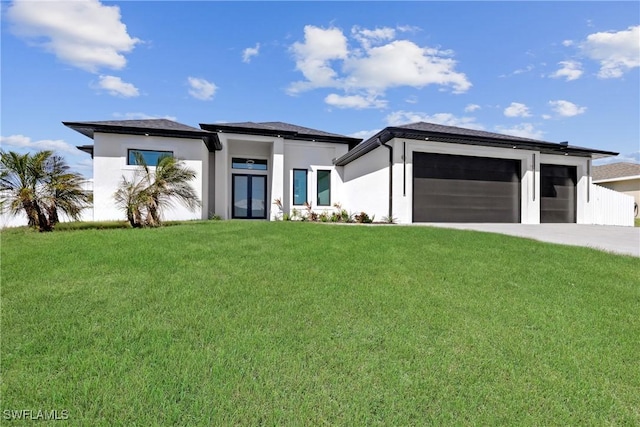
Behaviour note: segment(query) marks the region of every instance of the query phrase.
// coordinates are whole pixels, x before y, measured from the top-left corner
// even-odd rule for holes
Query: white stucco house
[[[384,129],[365,141],[345,136],[280,122],[204,124],[197,128],[162,119],[62,123],[94,140],[93,144],[77,147],[93,156],[94,202],[94,220],[124,219],[124,214],[114,206],[113,195],[122,177],[133,174],[136,168],[134,152],[140,152],[150,165],[161,155],[171,155],[181,159],[197,173],[192,183],[202,202],[202,208],[194,212],[178,206],[165,214],[165,219],[205,219],[215,214],[224,218],[273,219],[279,212],[272,201],[281,199],[284,212],[301,209],[306,201],[317,211],[333,211],[335,202],[353,213],[363,211],[378,218],[393,217],[399,223],[428,222],[506,222],[536,224],[543,222],[594,223],[598,206],[591,194],[591,159],[617,155],[613,152],[421,122]],[[632,208],[628,225],[633,224]]]

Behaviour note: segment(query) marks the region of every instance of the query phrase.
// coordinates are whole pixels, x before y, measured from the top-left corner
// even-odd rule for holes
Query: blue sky
[[[56,148],[79,172],[91,177],[91,158],[73,147],[92,142],[62,125],[60,121],[77,121],[168,118],[196,127],[201,123],[253,121],[282,121],[345,135],[365,137],[386,126],[422,121],[479,129],[620,152],[620,159],[640,161],[640,2],[102,2],[91,0],[37,2],[23,0],[2,3],[2,84],[0,141],[4,150],[27,151]]]

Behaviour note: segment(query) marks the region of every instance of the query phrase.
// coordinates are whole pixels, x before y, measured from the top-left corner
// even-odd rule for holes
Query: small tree
[[[170,156],[163,156],[159,158],[155,171],[151,170],[139,153],[135,153],[136,163],[142,167],[134,173],[133,179],[129,180],[123,176],[119,187],[114,196],[117,205],[125,210],[128,220],[133,227],[151,226],[153,227],[161,225],[161,214],[164,209],[173,205],[175,199],[188,208],[194,210],[201,205],[196,193],[190,183],[196,176],[195,172],[184,165],[182,161]]]
[[[40,231],[51,231],[59,221],[59,210],[73,219],[78,220],[83,209],[87,208],[92,203],[92,196],[91,192],[84,190],[83,186],[86,181],[80,174],[70,172],[69,167],[62,157],[55,155],[50,151],[41,151],[34,154],[22,154],[0,151],[0,205],[3,210],[15,215],[21,212],[26,213],[29,227],[38,227]]]

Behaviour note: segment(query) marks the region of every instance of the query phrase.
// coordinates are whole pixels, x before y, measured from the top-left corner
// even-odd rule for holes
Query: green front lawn
[[[639,425],[640,417],[640,259],[583,248],[555,245],[492,234],[421,227],[385,226],[348,226],[285,222],[222,221],[197,223],[156,229],[84,230],[41,234],[19,229],[1,232],[2,267],[1,308],[1,418],[5,421],[10,410],[68,411],[67,425],[418,425]]]

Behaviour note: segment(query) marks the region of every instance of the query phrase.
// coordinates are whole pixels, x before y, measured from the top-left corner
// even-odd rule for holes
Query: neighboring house
[[[139,152],[152,164],[159,155],[168,154],[179,158],[196,171],[194,185],[203,207],[194,213],[180,207],[166,213],[166,219],[204,219],[216,214],[224,218],[273,219],[280,213],[273,203],[278,198],[282,203],[284,213],[302,209],[307,201],[316,212],[332,211],[336,202],[352,213],[363,211],[378,218],[391,217],[400,223],[425,222],[508,222],[534,224],[545,222],[593,223],[596,206],[590,196],[591,159],[618,155],[612,152],[422,122],[384,129],[364,142],[358,139],[280,122],[201,124],[199,129],[162,119],[86,122],[63,122],[69,127],[93,139],[94,145],[78,147],[94,157],[94,220],[124,219],[124,214],[114,206],[112,196],[123,176],[131,176],[137,167],[132,153]]]
[[[640,205],[640,164],[621,162],[597,166],[593,167],[593,183],[634,197],[635,203]]]

